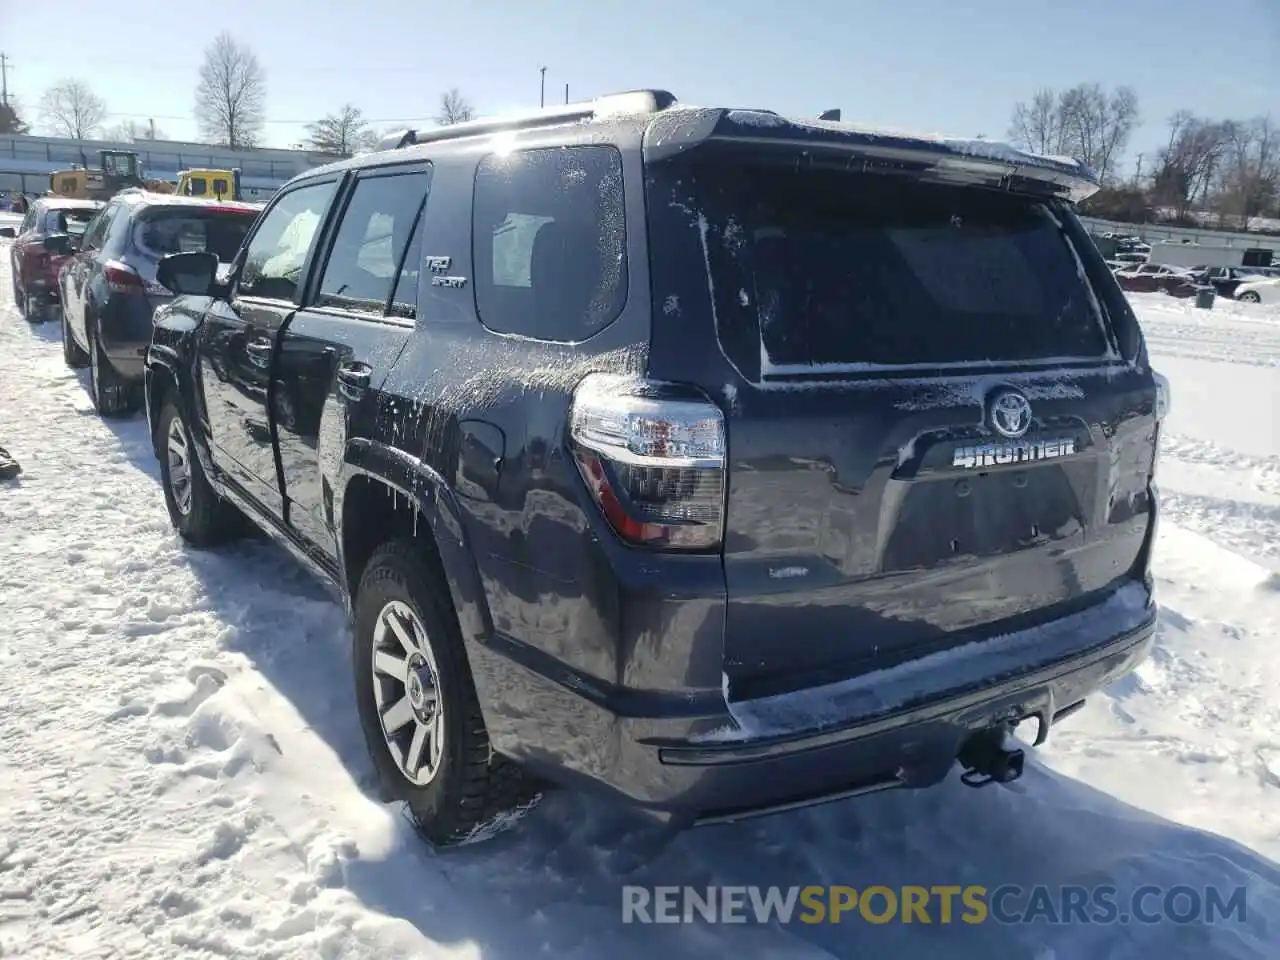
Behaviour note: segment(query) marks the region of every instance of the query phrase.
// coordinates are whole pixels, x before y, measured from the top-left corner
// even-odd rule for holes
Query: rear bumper
[[[637,715],[625,699],[603,703],[506,659],[506,707],[525,704],[515,725],[509,712],[497,726],[508,736],[495,740],[500,749],[552,779],[620,794],[651,814],[685,823],[724,822],[896,788],[928,787],[945,779],[965,742],[983,728],[1037,719],[1035,743],[1043,742],[1054,722],[1074,710],[1086,697],[1134,669],[1147,656],[1153,643],[1157,611],[1147,586],[1133,580],[1107,600],[1086,612],[1022,634],[1013,634],[844,683],[742,703],[692,692],[681,705],[669,700],[662,715]],[[471,654],[481,658],[500,656],[497,644]],[[500,672],[491,661],[481,668],[491,677]]]

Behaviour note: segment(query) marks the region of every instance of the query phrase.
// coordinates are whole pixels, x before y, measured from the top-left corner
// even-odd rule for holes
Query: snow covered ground
[[[1057,729],[1024,778],[1009,789],[967,790],[954,779],[932,792],[889,794],[734,826],[698,829],[660,846],[619,810],[565,791],[554,795],[516,830],[491,844],[438,855],[426,850],[395,811],[376,801],[353,707],[345,625],[339,610],[275,548],[257,541],[206,554],[186,550],[169,528],[142,418],[112,424],[93,415],[81,378],[62,366],[55,324],[28,327],[9,303],[8,250],[0,243],[0,441],[24,463],[26,473],[0,491],[0,956],[30,958],[486,958],[804,958],[881,956],[1072,960],[1076,958],[1274,958],[1280,930],[1280,312],[1222,302],[1209,314],[1159,296],[1135,296],[1154,351],[1176,391],[1160,474],[1166,517],[1158,549],[1163,619],[1155,657]],[[1215,924],[923,925],[623,925],[623,883],[804,885],[1115,884],[1122,896],[1142,885],[1247,888],[1247,916]]]

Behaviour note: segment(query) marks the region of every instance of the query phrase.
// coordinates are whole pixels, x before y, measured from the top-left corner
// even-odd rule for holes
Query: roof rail
[[[407,129],[391,133],[380,139],[376,150],[383,151],[415,145],[493,133],[541,127],[630,113],[653,113],[668,109],[678,101],[668,90],[644,89],[606,95],[592,100],[545,108],[523,114],[472,120],[428,130]]]

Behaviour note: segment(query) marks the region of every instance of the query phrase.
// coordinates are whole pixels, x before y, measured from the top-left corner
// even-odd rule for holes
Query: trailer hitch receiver
[[[995,783],[1009,783],[1021,777],[1024,766],[1024,752],[1020,749],[1009,750],[1004,747],[1005,736],[1011,729],[1002,724],[979,732],[965,742],[957,758],[965,770],[960,779],[967,787],[983,787]]]

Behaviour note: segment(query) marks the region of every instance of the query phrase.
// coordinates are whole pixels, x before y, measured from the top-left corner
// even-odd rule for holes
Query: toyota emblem
[[[1017,439],[1026,434],[1031,424],[1031,410],[1029,402],[1023,394],[1013,389],[1003,389],[993,394],[990,401],[988,418],[991,428],[998,434],[1009,439]]]

